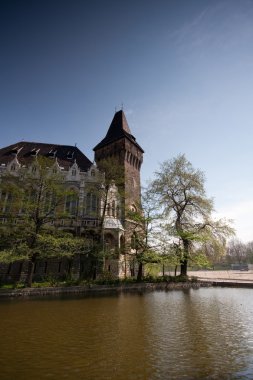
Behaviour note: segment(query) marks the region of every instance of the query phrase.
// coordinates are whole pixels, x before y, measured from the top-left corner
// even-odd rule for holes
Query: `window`
[[[72,159],[73,159],[74,152],[69,152],[71,151],[67,152],[67,159],[71,160]]]
[[[108,251],[115,247],[116,244],[115,239],[112,234],[106,234],[105,237],[104,242],[105,240],[105,250]]]
[[[77,208],[78,204],[77,194],[71,194],[66,197],[65,210],[70,216],[76,216],[77,212]]]
[[[85,209],[85,213],[88,215],[92,215],[97,214],[98,206],[98,200],[97,196],[93,193],[87,193],[86,198]]]
[[[116,215],[115,201],[114,199],[112,202],[112,216],[115,217]]]
[[[51,193],[49,192],[47,192],[44,197],[44,212],[45,214],[49,214],[51,207]]]
[[[11,171],[15,171],[16,170],[16,166],[17,165],[13,164],[11,166]]]
[[[76,176],[76,169],[72,169],[72,176]]]
[[[130,211],[133,212],[137,212],[137,210],[136,206],[132,204],[130,207]]]
[[[1,202],[3,202],[7,199],[6,198],[7,193],[4,191],[0,191],[0,198]]]
[[[57,151],[55,149],[55,151],[51,149],[48,154],[48,157],[53,158],[57,157],[56,156]]]
[[[5,197],[5,203],[3,209],[3,210],[5,213],[9,213],[11,210],[12,205],[13,201],[13,195],[11,193],[7,193]]]
[[[131,237],[131,248],[134,249],[136,248],[136,237],[134,233]]]

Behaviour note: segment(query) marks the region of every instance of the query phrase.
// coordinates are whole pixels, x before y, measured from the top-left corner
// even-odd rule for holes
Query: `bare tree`
[[[248,259],[247,250],[247,245],[238,239],[231,239],[233,240],[229,241],[227,249],[227,259],[228,259],[230,263],[239,264],[246,263]]]

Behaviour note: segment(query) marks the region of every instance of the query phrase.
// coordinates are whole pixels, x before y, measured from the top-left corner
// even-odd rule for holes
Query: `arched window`
[[[91,209],[93,213],[97,212],[97,196],[94,194],[92,194],[91,201]]]
[[[112,216],[115,217],[116,215],[115,201],[114,199],[112,202]]]
[[[98,199],[95,193],[89,192],[91,193],[87,193],[86,197],[85,208],[85,214],[90,215],[96,215],[98,210]]]
[[[134,249],[135,249],[135,237],[134,233],[131,237],[131,248]]]
[[[13,205],[12,206],[13,200],[13,194],[9,193],[3,193],[3,202],[4,200],[3,207],[3,212],[8,213],[10,212]]]
[[[116,243],[115,239],[112,234],[105,234],[104,242],[105,246],[106,247],[104,247],[106,251],[108,251],[116,247]]]
[[[72,193],[68,195],[67,194],[65,205],[65,211],[71,216],[76,216],[77,212],[78,204],[78,197],[76,192],[72,189]]]
[[[51,194],[49,191],[45,193],[44,200],[44,213],[47,214],[50,212],[51,202]]]
[[[0,199],[3,203],[5,201],[6,197],[6,192],[2,190],[2,192],[0,189]]]
[[[5,206],[7,197],[7,193],[5,191],[1,191],[0,194],[0,205],[3,213],[5,210]]]
[[[133,203],[130,207],[130,211],[133,212],[137,212],[137,209],[135,205]]]

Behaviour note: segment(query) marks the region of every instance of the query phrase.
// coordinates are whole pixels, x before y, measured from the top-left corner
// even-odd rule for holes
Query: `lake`
[[[201,288],[197,290],[158,291],[141,294],[123,294],[112,296],[40,299],[6,300],[0,302],[0,315],[1,319],[0,332],[0,379],[8,380],[51,379],[115,379],[119,380],[138,379],[142,380],[175,379],[253,379],[253,289],[223,288]]]

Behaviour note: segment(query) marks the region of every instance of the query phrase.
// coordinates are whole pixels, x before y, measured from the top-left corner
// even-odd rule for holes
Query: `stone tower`
[[[126,210],[136,211],[140,209],[141,201],[140,171],[144,152],[132,134],[129,127],[123,110],[116,112],[105,137],[100,143],[96,145],[94,149],[95,155],[95,160],[99,168],[99,162],[103,160],[115,158],[115,162],[118,162],[123,176],[123,203],[122,221],[125,228],[126,228]]]

